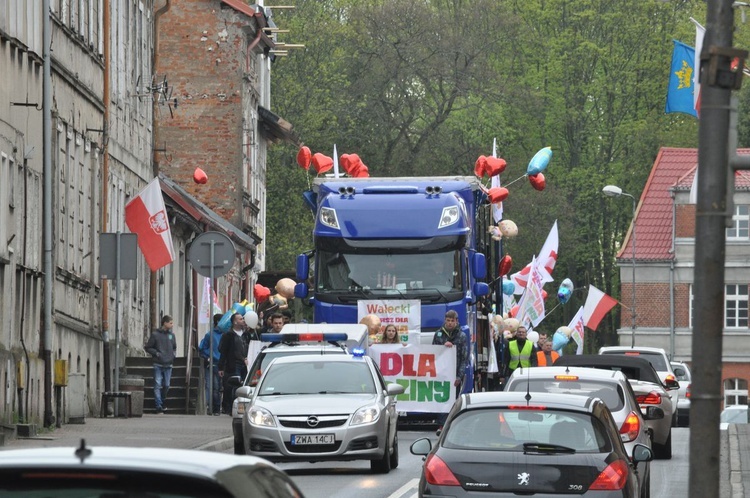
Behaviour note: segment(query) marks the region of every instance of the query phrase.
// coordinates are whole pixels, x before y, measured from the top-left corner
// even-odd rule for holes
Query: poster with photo
[[[373,342],[378,342],[384,331],[386,326],[390,324],[396,325],[401,342],[409,342],[409,335],[413,337],[418,336],[421,328],[421,302],[418,300],[362,300],[358,301],[358,323],[367,315],[375,315],[380,319],[381,325],[378,335]]]

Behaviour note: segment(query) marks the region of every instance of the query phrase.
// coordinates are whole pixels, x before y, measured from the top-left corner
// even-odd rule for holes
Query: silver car
[[[680,393],[677,409],[677,418],[678,416],[677,425],[680,426],[689,426],[690,405],[691,387],[691,373],[687,364],[682,362],[671,362],[674,373],[680,385],[679,393]]]
[[[34,496],[147,497],[191,498],[214,497],[302,498],[302,493],[287,475],[276,466],[260,458],[192,450],[158,448],[86,446],[82,440],[80,447],[58,447],[0,451],[0,496],[7,498],[26,498]]]
[[[628,453],[632,457],[637,443],[651,448],[651,438],[645,420],[663,418],[665,413],[659,407],[649,407],[643,415],[631,386],[623,372],[582,367],[553,366],[518,369],[508,379],[505,390],[517,392],[541,392],[571,394],[601,399],[608,407],[619,431],[620,437]],[[646,464],[639,474],[640,490],[650,490],[650,465]]]
[[[377,366],[370,357],[355,353],[351,355],[308,355],[280,357],[271,362],[255,387],[245,386],[238,389],[237,396],[250,398],[242,425],[246,453],[276,462],[370,460],[373,472],[387,473],[398,465],[398,444],[396,396],[404,392],[404,387],[397,384],[386,384]]]

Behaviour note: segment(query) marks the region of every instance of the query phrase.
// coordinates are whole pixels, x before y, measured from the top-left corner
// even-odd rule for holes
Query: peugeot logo
[[[317,417],[315,416],[310,416],[306,421],[308,426],[313,428],[317,426],[319,423],[319,421]]]

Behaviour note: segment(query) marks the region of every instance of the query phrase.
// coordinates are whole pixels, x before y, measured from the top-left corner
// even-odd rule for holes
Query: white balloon
[[[534,343],[538,342],[539,338],[539,333],[535,331],[528,332],[527,339]]]
[[[258,324],[259,320],[259,318],[256,312],[252,310],[249,311],[244,314],[244,320],[246,325],[250,328],[256,328]]]

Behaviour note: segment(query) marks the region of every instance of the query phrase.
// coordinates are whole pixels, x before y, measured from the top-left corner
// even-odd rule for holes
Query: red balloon
[[[475,176],[482,178],[487,171],[487,156],[482,155],[475,161],[474,172]]]
[[[351,170],[353,166],[352,155],[348,154],[342,154],[340,157],[340,163],[342,167],[342,168],[346,173],[351,175]]]
[[[333,165],[333,160],[332,158],[321,153],[315,153],[312,157],[312,164],[317,173],[320,174],[324,173],[332,169]]]
[[[546,300],[548,295],[547,291],[543,290],[542,291],[542,296],[543,300]]]
[[[270,297],[271,293],[270,289],[260,284],[255,284],[253,290],[253,294],[256,301],[259,304],[265,301]]]
[[[545,177],[543,173],[539,173],[535,175],[530,175],[528,176],[531,186],[535,189],[539,191],[543,191],[546,186],[546,182]]]
[[[502,276],[506,275],[510,272],[512,265],[512,259],[509,255],[505,255],[501,260],[499,264],[498,271],[498,276]]]
[[[488,156],[490,157],[486,157],[486,171],[488,176],[492,177],[500,174],[506,169],[506,163],[505,159]]]
[[[306,146],[302,146],[299,150],[296,159],[297,162],[300,167],[308,171],[311,161],[311,153],[310,149]]]
[[[360,162],[353,175],[355,177],[362,178],[369,177],[369,170],[367,166],[365,165],[360,161]]]
[[[516,315],[519,309],[519,305],[514,305],[508,312],[509,317],[514,318]]]
[[[193,179],[196,184],[206,184],[208,180],[208,178],[205,172],[200,168],[196,168],[193,175]]]
[[[488,195],[491,203],[493,204],[504,201],[508,197],[509,193],[508,189],[503,187],[494,187],[489,190]]]

